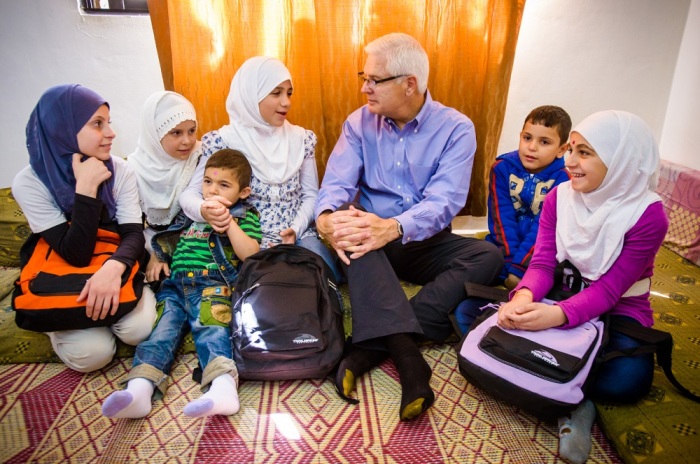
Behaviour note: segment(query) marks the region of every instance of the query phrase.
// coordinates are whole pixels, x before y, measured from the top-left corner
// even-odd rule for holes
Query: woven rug
[[[101,371],[85,375],[74,372],[59,363],[0,365],[0,462],[81,463],[273,463],[283,462],[306,463],[558,463],[556,424],[543,422],[490,398],[467,383],[459,373],[454,349],[448,345],[422,347],[424,355],[433,368],[432,386],[436,393],[436,403],[426,414],[411,422],[398,421],[400,387],[394,365],[387,361],[358,382],[359,405],[351,405],[339,400],[330,380],[270,382],[243,381],[239,390],[241,409],[235,416],[191,419],[181,413],[185,404],[201,394],[197,384],[190,379],[197,360],[192,353],[179,355],[173,370],[173,382],[163,401],[156,402],[150,415],[143,420],[105,419],[100,412],[101,402],[115,389],[130,367],[131,359],[118,359]],[[596,425],[590,463],[617,463],[622,462]]]
[[[668,380],[657,365],[651,390],[647,396],[638,403],[625,405],[601,403],[597,405],[599,423],[626,463],[671,463],[675,464],[700,462],[700,404],[683,397]],[[680,383],[696,394],[700,394],[700,267],[664,247],[656,257],[651,299],[655,319],[654,328],[673,333],[674,343],[672,361],[674,374]]]

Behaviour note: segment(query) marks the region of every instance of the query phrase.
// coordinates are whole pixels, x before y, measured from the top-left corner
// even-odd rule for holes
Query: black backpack
[[[345,340],[342,316],[342,299],[329,267],[318,254],[298,246],[281,244],[259,252],[248,257],[241,266],[232,299],[233,304],[231,325],[233,358],[236,363],[239,375],[242,379],[263,380],[274,380],[324,378],[335,369],[342,355]]]

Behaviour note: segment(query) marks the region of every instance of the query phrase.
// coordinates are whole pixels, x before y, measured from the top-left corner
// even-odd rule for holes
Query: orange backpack
[[[16,323],[19,328],[40,332],[81,329],[112,325],[135,307],[141,296],[144,283],[144,274],[138,261],[122,275],[119,307],[114,315],[109,314],[106,318],[94,321],[86,316],[86,301],[76,302],[86,282],[113,255],[120,243],[120,236],[116,233],[99,227],[93,257],[86,267],[77,267],[68,263],[52,249],[39,234],[32,234],[22,248],[21,257],[22,270],[19,279],[16,283],[12,298],[12,306],[16,313]]]

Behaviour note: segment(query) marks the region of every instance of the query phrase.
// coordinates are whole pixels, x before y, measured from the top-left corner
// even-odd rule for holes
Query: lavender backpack
[[[574,328],[564,330],[555,328],[539,331],[509,330],[497,326],[497,312],[490,308],[475,322],[458,347],[458,357],[460,372],[471,383],[491,394],[530,413],[543,418],[556,418],[572,410],[582,402],[592,373],[597,368],[602,346],[608,341],[603,321],[596,319]]]

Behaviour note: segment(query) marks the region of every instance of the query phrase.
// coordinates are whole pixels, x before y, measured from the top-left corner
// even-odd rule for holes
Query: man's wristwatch
[[[399,236],[399,238],[403,237],[404,233],[402,225],[397,219],[393,219],[396,221],[397,225],[397,229]]]

